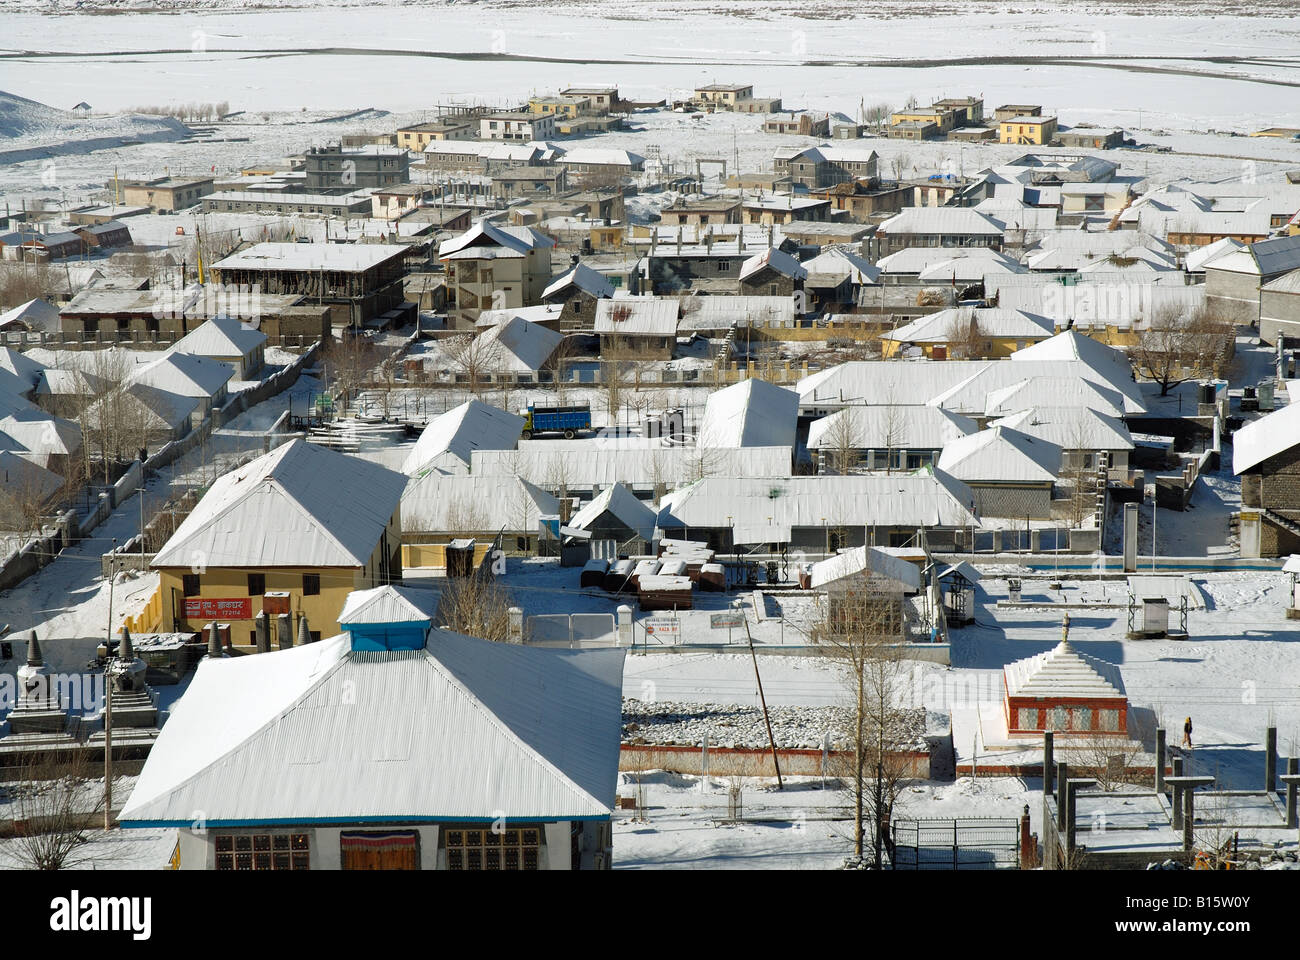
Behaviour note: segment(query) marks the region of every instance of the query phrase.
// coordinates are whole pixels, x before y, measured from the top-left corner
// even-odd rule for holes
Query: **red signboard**
[[[227,621],[252,619],[252,598],[213,598],[187,597],[184,602],[185,608],[185,618],[189,620],[212,620]]]

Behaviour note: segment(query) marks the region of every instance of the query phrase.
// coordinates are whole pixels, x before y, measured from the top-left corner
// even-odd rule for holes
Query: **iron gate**
[[[947,819],[895,820],[891,825],[892,844],[890,861],[893,869],[926,870],[1013,869],[1019,867],[1019,820],[1003,818],[958,818]]]

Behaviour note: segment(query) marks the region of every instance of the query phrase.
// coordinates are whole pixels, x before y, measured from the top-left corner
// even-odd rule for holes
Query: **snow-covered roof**
[[[125,826],[192,824],[195,810],[202,810],[208,826],[268,823],[423,821],[605,819],[615,800],[621,724],[623,650],[555,650],[489,642],[440,630],[431,633],[425,649],[378,652],[351,651],[347,635],[260,656],[203,661],[154,745],[120,817]]]
[[[1264,277],[1276,276],[1300,267],[1300,234],[1257,241],[1240,249],[1226,253],[1206,264],[1206,269],[1220,271],[1249,274]]]
[[[540,304],[535,306],[482,310],[475,321],[475,327],[482,328],[496,326],[517,317],[532,323],[543,323],[551,321],[558,321],[563,311],[563,303],[557,304]]]
[[[21,325],[28,329],[43,332],[57,332],[59,328],[59,309],[43,299],[33,299],[0,314],[0,330],[12,325]]]
[[[558,514],[561,508],[558,499],[521,477],[505,474],[490,476],[446,473],[431,470],[409,480],[401,502],[402,531],[416,533],[453,534],[485,533],[502,529],[535,534],[540,517]]]
[[[820,588],[847,577],[884,578],[900,583],[907,592],[918,590],[921,585],[920,570],[915,564],[905,559],[872,547],[862,546],[841,551],[834,556],[812,564],[810,573],[812,588]]]
[[[659,528],[731,528],[737,543],[789,542],[792,528],[837,526],[960,527],[978,525],[971,488],[940,470],[926,470],[909,474],[836,476],[796,476],[778,480],[739,475],[707,477],[668,494],[660,501]]]
[[[234,374],[233,368],[208,357],[170,350],[157,359],[131,372],[127,383],[139,383],[180,396],[206,398],[216,396],[228,383]]]
[[[792,326],[795,314],[793,297],[723,295],[689,296],[681,300],[682,317],[678,326],[680,330],[724,330],[732,325],[743,326]]]
[[[828,248],[817,256],[802,262],[807,274],[806,285],[810,287],[836,286],[847,278],[852,285],[873,285],[878,283],[882,271],[854,252],[838,248]]]
[[[896,361],[852,361],[819,371],[801,379],[796,386],[802,406],[850,404],[926,404],[934,397],[969,379],[994,361],[945,360],[908,363]]]
[[[649,540],[653,537],[657,513],[648,505],[639,499],[621,483],[616,483],[603,491],[591,501],[581,507],[570,519],[566,526],[578,530],[587,530],[603,515],[608,512],[623,525],[633,530],[644,540]]]
[[[64,484],[61,477],[31,460],[9,450],[0,448],[0,502],[9,497],[31,502],[29,505],[37,505],[53,495]]]
[[[1115,665],[1077,651],[1068,640],[1064,640],[1053,649],[1032,657],[1012,662],[1004,667],[1004,676],[1008,695],[1015,697],[1101,699],[1126,700],[1125,690],[1119,669]]]
[[[720,448],[782,446],[794,446],[796,437],[799,398],[797,393],[759,379],[749,379],[710,394],[708,398],[697,436],[697,446],[704,448]]]
[[[534,249],[553,246],[555,242],[529,227],[499,225],[485,219],[477,222],[461,235],[447,240],[440,245],[438,255],[440,259],[472,259],[510,257],[521,258]]]
[[[630,169],[639,169],[645,163],[645,158],[628,150],[616,148],[584,147],[577,147],[564,153],[558,162],[562,164],[624,166]]]
[[[191,566],[200,556],[208,567],[362,567],[367,564],[399,502],[407,477],[369,462],[296,439],[217,479],[153,560],[153,567]]]
[[[7,347],[0,347],[0,391],[21,395],[31,392],[37,385],[45,369],[45,365],[19,352]]]
[[[876,265],[884,274],[918,275],[937,266],[946,267],[950,272],[961,271],[973,275],[1000,269],[1015,272],[1025,270],[1013,258],[987,247],[954,248],[940,247],[908,247],[879,259]],[[957,260],[969,261],[964,264],[953,264]]]
[[[1004,234],[1004,226],[997,220],[971,208],[957,207],[908,207],[881,224],[877,233],[891,235],[907,234],[930,235],[967,235],[1000,236]]]
[[[435,604],[431,603],[432,598],[429,591],[389,584],[366,590],[356,590],[348,594],[338,620],[341,625],[353,624],[404,623],[427,622],[433,619]]]
[[[1300,403],[1293,401],[1287,405],[1241,427],[1232,435],[1233,459],[1233,472],[1238,474],[1257,466],[1267,459],[1290,450],[1300,441]]]
[[[739,278],[742,282],[768,268],[784,276],[794,279],[805,279],[808,273],[795,257],[775,247],[770,247],[764,251],[746,259],[740,269]]]
[[[926,405],[853,405],[814,421],[809,428],[807,446],[809,450],[824,449],[832,450],[847,445],[852,449],[924,449],[939,450],[956,438],[976,432],[978,426],[974,420],[937,407]]]
[[[1062,449],[1055,444],[1003,426],[997,426],[955,439],[945,446],[938,460],[938,468],[959,479],[969,482],[1020,483],[1039,483],[1055,481],[1062,462]]]
[[[397,257],[403,257],[410,251],[406,246],[370,243],[358,244],[275,242],[262,242],[235,253],[212,265],[213,270],[281,270],[304,271],[363,272]]]
[[[1089,451],[1133,449],[1134,445],[1129,429],[1123,420],[1088,408],[1057,405],[1032,407],[991,421],[989,427],[1006,427],[1052,443],[1066,450],[1084,450]]]
[[[82,447],[82,435],[80,427],[75,422],[54,416],[38,408],[33,408],[16,411],[0,418],[0,448],[23,453],[30,457],[47,458],[51,455],[65,455],[74,453]]]
[[[620,297],[598,301],[594,323],[594,332],[598,334],[617,335],[629,335],[676,336],[680,306],[676,298],[640,297]]]
[[[1261,290],[1273,293],[1282,293],[1291,294],[1300,293],[1300,269],[1296,269],[1262,286]]]
[[[477,450],[472,454],[471,475],[524,475],[549,488],[557,487],[562,482],[575,489],[602,487],[616,483],[650,486],[657,484],[677,485],[703,475],[788,478],[791,468],[790,447],[759,447],[702,449],[678,445],[665,445],[657,439],[636,445],[608,445],[595,438],[569,440],[520,441],[518,450]]]
[[[524,372],[536,372],[542,368],[564,338],[564,334],[516,316],[487,328],[477,334],[477,343],[474,348],[485,369],[493,371]]]
[[[608,278],[583,264],[579,263],[563,274],[552,281],[542,292],[541,299],[547,300],[572,288],[597,298],[606,298],[614,296],[614,288]]]
[[[173,352],[209,357],[243,357],[251,354],[266,343],[268,338],[264,333],[233,318],[226,316],[217,316],[206,321],[180,339],[172,348]]]
[[[1066,330],[1046,340],[1014,352],[1010,358],[1013,362],[1064,360],[1079,360],[1105,375],[1121,375],[1125,379],[1131,379],[1131,362],[1125,353],[1100,341],[1071,330]]]
[[[881,334],[881,339],[911,343],[946,343],[965,334],[964,328],[973,322],[977,325],[980,335],[987,338],[1021,339],[1048,338],[1054,335],[1053,323],[1046,318],[1023,311],[997,308],[974,308],[958,307],[943,310],[924,316],[891,331]],[[955,325],[959,332],[954,334]]]
[[[525,422],[523,418],[473,398],[431,420],[423,431],[402,465],[402,472],[412,477],[444,454],[450,454],[468,468],[472,452],[477,449],[513,449],[519,438]]]
[[[1090,409],[1109,416],[1120,417],[1125,411],[1123,395],[1105,385],[1078,377],[1048,376],[1033,376],[987,393],[983,412],[987,417],[1004,416],[1026,409],[1042,406],[1067,406],[1083,409]]]

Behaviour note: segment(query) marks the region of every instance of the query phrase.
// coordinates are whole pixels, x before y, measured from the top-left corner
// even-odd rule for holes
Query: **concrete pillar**
[[[1265,784],[1264,790],[1269,793],[1275,792],[1276,788],[1277,756],[1277,730],[1275,726],[1270,726],[1266,733]]]
[[[634,641],[633,620],[633,611],[629,605],[621,604],[616,609],[616,628],[617,642],[619,646],[632,646]]]
[[[523,643],[523,612],[521,608],[512,606],[508,610],[508,633],[510,642],[519,644]]]
[[[256,649],[258,653],[265,653],[270,651],[269,625],[267,616],[264,610],[258,612],[254,619],[255,629],[255,639]]]
[[[278,649],[286,649],[293,646],[293,633],[290,620],[290,615],[287,613],[280,613],[276,619],[276,627],[277,645]]]
[[[1054,732],[1045,730],[1044,735],[1043,776],[1043,792],[1045,796],[1049,795],[1053,792],[1054,782]]]
[[[1066,800],[1065,795],[1068,785],[1068,769],[1066,761],[1058,761],[1057,766],[1056,782],[1057,794],[1057,819],[1058,833],[1064,832],[1066,824]]]
[[[1189,786],[1183,789],[1184,808],[1183,813],[1183,850],[1190,852],[1194,846],[1194,789]]]
[[[993,552],[996,554],[1001,552],[1003,539],[1001,530],[992,530]]]
[[[1156,730],[1155,781],[1155,793],[1164,793],[1165,767],[1167,748],[1167,733],[1163,727]]]
[[[1291,829],[1295,829],[1298,825],[1297,814],[1297,792],[1300,786],[1293,780],[1286,784],[1286,826]],[[1300,774],[1300,758],[1290,757],[1288,761],[1288,774],[1293,775]]]
[[[1183,800],[1182,796],[1183,786],[1178,783],[1174,783],[1171,800],[1172,818],[1172,826],[1174,830],[1181,830],[1183,817],[1182,804]],[[1175,778],[1183,776],[1183,756],[1175,756],[1172,762],[1173,774]]]
[[[1132,502],[1124,504],[1123,523],[1123,559],[1125,572],[1137,572],[1138,505]]]
[[[1066,825],[1065,829],[1066,839],[1066,852],[1072,852],[1076,846],[1076,812],[1078,785],[1067,781],[1064,785],[1064,792],[1066,800]]]
[[[1031,530],[1030,535],[1030,552],[1034,553],[1038,553],[1042,552],[1042,530]]]

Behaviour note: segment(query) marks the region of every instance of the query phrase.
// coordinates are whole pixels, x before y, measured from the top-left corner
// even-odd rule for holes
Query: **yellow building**
[[[957,114],[955,110],[949,108],[931,107],[903,111],[891,114],[890,121],[891,126],[906,123],[932,123],[937,126],[941,134],[945,134],[956,126]]]
[[[880,335],[882,358],[889,359],[904,353],[909,348],[917,348],[927,359],[1003,359],[1022,349],[1051,338],[1055,332],[1052,322],[1045,317],[1017,309],[956,307],[930,314]]]
[[[278,613],[288,613],[295,641],[303,616],[313,636],[328,637],[340,632],[338,618],[348,593],[401,580],[399,503],[407,477],[386,468],[296,439],[218,479],[152,561],[161,583],[146,612],[157,619],[152,628],[179,632],[200,631],[212,622],[230,624],[230,644],[247,649],[255,644],[255,616],[266,610],[273,634]]]
[[[1041,145],[1050,143],[1057,133],[1057,117],[1019,116],[999,122],[999,142],[1005,144]]]
[[[551,115],[571,119],[577,118],[586,106],[586,101],[575,98],[547,96],[531,97],[528,102],[528,112],[541,115]]]

